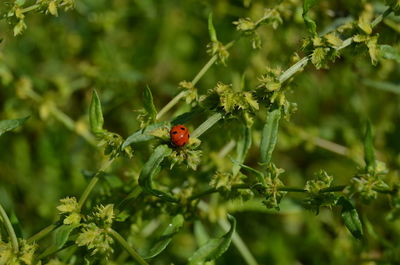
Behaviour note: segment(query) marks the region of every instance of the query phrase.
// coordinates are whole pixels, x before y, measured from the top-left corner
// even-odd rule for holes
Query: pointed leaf
[[[236,175],[239,171],[241,166],[239,164],[243,163],[246,157],[247,153],[251,146],[252,141],[251,134],[251,128],[247,128],[249,127],[243,125],[241,138],[238,141],[236,146],[236,150],[237,154],[236,157],[237,164],[234,164],[232,171],[233,175]]]
[[[92,133],[97,134],[101,133],[105,130],[103,130],[104,120],[100,100],[96,90],[93,90],[92,98],[91,103],[89,109],[89,116],[90,126]]]
[[[193,265],[202,264],[207,261],[215,260],[219,257],[229,248],[233,234],[236,228],[236,219],[232,216],[228,215],[228,219],[231,223],[231,227],[229,231],[223,236],[219,238],[214,238],[210,240],[204,245],[197,250],[189,259],[189,265]]]
[[[149,115],[152,122],[154,122],[156,119],[157,111],[154,104],[153,99],[153,97],[150,89],[147,85],[143,93],[144,101],[144,107],[146,111]]]
[[[6,132],[10,131],[20,126],[25,123],[30,116],[28,116],[26,117],[17,119],[7,120],[0,121],[0,136]]]
[[[165,192],[154,189],[152,181],[153,177],[157,175],[161,169],[161,163],[165,157],[170,155],[173,151],[166,145],[159,145],[154,151],[147,162],[144,165],[140,174],[139,179],[139,185],[146,191],[166,201],[173,202],[177,202],[177,199],[166,193]]]
[[[212,13],[210,13],[208,17],[208,29],[211,41],[213,42],[217,42],[218,41],[217,38],[216,32],[213,24],[212,17]]]
[[[366,168],[368,172],[373,171],[375,168],[376,164],[375,159],[375,155],[373,142],[372,127],[370,121],[367,121],[366,126],[366,130],[364,140],[364,159],[366,164]]]
[[[58,228],[54,231],[54,245],[55,245],[57,249],[61,249],[65,244],[68,240],[70,233],[76,228],[80,226],[79,224],[77,225],[63,225]]]
[[[145,259],[149,259],[154,257],[161,253],[169,244],[171,241],[173,236],[178,233],[182,226],[184,222],[184,220],[183,216],[179,214],[172,219],[172,221],[167,227],[164,231],[161,237],[159,237],[147,254],[142,256]]]
[[[362,224],[358,215],[357,211],[353,205],[349,200],[342,196],[343,197],[340,197],[337,203],[338,205],[342,206],[342,208],[341,215],[345,225],[347,228],[355,238],[360,239],[361,239],[363,235],[363,231]]]
[[[309,10],[320,0],[304,0],[303,7],[303,13],[302,15],[305,23],[308,29],[312,35],[316,35],[316,24],[309,16],[308,14]]]
[[[268,113],[268,115],[266,123],[264,126],[262,134],[261,144],[260,149],[261,157],[261,161],[264,165],[264,163],[269,163],[271,159],[273,150],[274,150],[276,144],[278,132],[279,122],[281,115],[280,111],[281,110],[277,109]]]

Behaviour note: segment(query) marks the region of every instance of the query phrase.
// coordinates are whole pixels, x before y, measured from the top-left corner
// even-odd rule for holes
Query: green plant
[[[267,246],[261,246],[265,227],[258,222],[250,233],[259,236],[254,242],[240,232],[241,222],[253,224],[246,216],[264,219],[266,214],[283,215],[305,208],[320,216],[319,223],[329,227],[338,239],[350,244],[351,254],[341,257],[342,246],[335,245],[329,259],[331,264],[367,261],[382,264],[395,264],[399,262],[397,240],[384,238],[388,231],[398,234],[398,229],[389,226],[390,220],[395,222],[399,215],[398,164],[399,141],[383,135],[374,136],[373,127],[366,114],[366,108],[384,108],[387,115],[381,125],[399,132],[393,105],[382,106],[383,100],[372,101],[369,96],[358,97],[352,86],[346,87],[345,82],[359,83],[356,74],[371,73],[378,69],[384,81],[396,73],[400,55],[397,46],[387,31],[398,29],[399,2],[390,0],[385,5],[375,2],[346,3],[345,10],[356,14],[359,18],[334,21],[325,18],[337,5],[309,0],[304,1],[284,0],[259,13],[261,4],[256,1],[244,1],[240,18],[233,22],[238,32],[230,43],[221,41],[227,30],[220,32],[214,24],[219,15],[208,15],[208,25],[202,14],[211,41],[205,49],[211,57],[191,81],[180,81],[177,95],[166,102],[158,97],[163,94],[145,83],[134,70],[129,68],[117,44],[120,39],[129,40],[129,16],[133,10],[90,13],[91,5],[109,5],[90,1],[77,4],[77,10],[88,17],[91,24],[82,31],[102,32],[96,52],[78,63],[68,62],[72,67],[60,75],[45,68],[56,76],[42,82],[12,69],[13,63],[0,63],[0,77],[5,91],[4,110],[13,115],[20,103],[18,114],[29,113],[39,125],[48,122],[53,125],[40,130],[27,118],[0,121],[0,135],[26,124],[30,130],[55,138],[50,142],[46,137],[38,142],[47,167],[44,174],[51,177],[70,168],[61,163],[67,159],[59,147],[76,134],[89,145],[71,153],[82,168],[92,168],[81,172],[85,179],[77,186],[87,185],[82,192],[67,193],[58,206],[51,205],[41,214],[49,216],[57,209],[58,217],[48,226],[29,237],[19,232],[18,210],[8,215],[0,203],[1,219],[5,229],[1,234],[0,264],[119,264],[182,263],[197,264],[233,261],[238,254],[247,264],[275,262],[284,264],[296,261],[321,263],[317,252],[294,258],[282,251],[282,236],[290,239],[294,233],[300,242],[333,241],[312,215],[272,233]],[[339,60],[339,77],[344,76],[347,80],[328,79],[327,86],[336,91],[343,86],[347,89],[340,98],[354,105],[352,109],[343,112],[356,124],[355,128],[339,115],[333,117],[329,110],[314,124],[312,118],[318,111],[318,102],[324,95],[307,96],[305,92],[296,92],[311,83],[315,93],[321,73],[335,67]],[[58,14],[58,8],[70,9],[75,6],[74,1],[14,1],[5,3],[1,11],[16,36],[22,34],[26,27],[25,14],[31,12]],[[278,39],[304,26],[307,31],[301,48],[292,57],[292,66],[282,71],[291,54]],[[143,106],[132,127],[122,129],[110,123],[124,116],[117,110],[131,97],[136,106]],[[183,148],[170,144],[169,129],[176,124],[186,124],[192,130],[189,142]],[[58,98],[74,101],[73,90],[80,90],[91,101],[85,100],[81,105],[88,108],[88,117],[63,104]],[[344,158],[330,157],[334,164],[315,162],[327,153],[318,153],[305,158],[295,153],[302,145],[313,154],[315,145]],[[29,174],[30,158],[26,158],[26,139],[15,147],[15,161],[21,156],[24,163],[17,175]],[[270,45],[273,51],[285,51],[283,60],[276,64],[265,60],[263,47]],[[327,137],[350,143],[349,148],[320,137],[315,130],[320,123]],[[386,214],[384,229],[378,231],[368,216],[375,217]],[[156,8],[153,1],[137,3],[149,16]],[[351,73],[363,52],[368,53],[371,66],[364,61],[357,68],[360,73]],[[296,126],[296,114],[306,112],[305,126]],[[376,151],[374,139],[384,142],[387,155]],[[91,40],[69,35],[71,46]],[[364,86],[387,87],[387,83],[376,83],[363,79]],[[71,81],[75,74],[84,80],[74,88]],[[296,226],[305,226],[310,235],[299,235]],[[389,212],[380,211],[374,203],[386,203]],[[71,48],[71,58],[83,58],[78,46],[78,53]],[[211,76],[212,66],[217,64],[223,69]],[[328,243],[322,243],[321,252],[331,251]],[[126,92],[137,81],[141,88]],[[52,65],[51,55],[45,54],[46,64]],[[26,189],[33,180],[25,180],[22,186]],[[397,86],[393,85],[388,90],[398,94]],[[232,241],[239,253],[229,250]],[[381,248],[378,257],[373,257],[373,251]],[[377,215],[366,215],[369,207]],[[312,178],[305,177],[311,170],[315,171]],[[245,49],[246,55],[240,52],[236,45]],[[90,162],[100,165],[94,171]],[[335,130],[340,130],[340,136],[333,137]],[[357,136],[356,130],[363,131],[363,137]],[[128,3],[121,0],[120,5],[127,8]],[[131,132],[127,138],[119,131]],[[312,74],[317,81],[306,80]],[[174,246],[185,250],[173,252]],[[248,18],[254,13],[258,15],[257,19]],[[253,56],[253,61],[244,59],[248,55]],[[390,141],[396,142],[393,146],[385,145]],[[161,101],[165,106],[157,111]],[[263,215],[250,215],[259,211]],[[207,73],[211,80],[204,80]],[[373,239],[371,244],[364,238]],[[310,63],[315,67],[305,68]],[[162,69],[157,72],[162,77]]]

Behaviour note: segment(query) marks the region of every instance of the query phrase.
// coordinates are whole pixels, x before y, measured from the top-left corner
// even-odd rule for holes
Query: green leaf
[[[139,179],[139,185],[143,187],[144,190],[163,200],[171,202],[177,202],[177,199],[166,193],[165,192],[154,189],[152,181],[153,177],[157,175],[161,169],[161,163],[165,157],[170,155],[173,150],[166,145],[159,145],[154,151],[147,162],[144,165],[140,174]]]
[[[246,126],[242,125],[242,133],[241,137],[238,141],[236,147],[236,151],[237,153],[236,158],[237,164],[234,164],[232,171],[233,175],[237,175],[239,171],[241,166],[238,164],[240,164],[244,163],[247,153],[251,146],[252,141],[251,134],[251,129]]]
[[[386,59],[394,60],[398,63],[400,63],[400,51],[389,45],[379,45],[380,53],[381,57],[385,58]]]
[[[100,134],[104,132],[103,128],[104,122],[103,114],[102,112],[101,103],[98,94],[96,90],[93,90],[92,98],[91,103],[89,109],[89,116],[90,126],[92,133],[96,134]]]
[[[10,131],[20,126],[25,123],[30,116],[28,116],[26,117],[17,119],[7,120],[0,121],[0,136],[6,132]]]
[[[144,101],[144,107],[146,111],[149,115],[150,117],[150,119],[153,123],[156,119],[157,111],[154,104],[153,99],[153,97],[150,89],[147,85],[143,93]]]
[[[68,240],[70,233],[76,228],[80,226],[79,224],[77,225],[63,225],[58,228],[54,231],[54,245],[55,245],[57,249],[61,249],[65,244]]]
[[[338,199],[337,205],[343,206],[342,207],[341,215],[345,225],[347,228],[355,238],[360,239],[361,239],[363,235],[363,231],[362,224],[358,215],[357,211],[353,205],[349,200],[342,196]]]
[[[263,164],[268,163],[270,162],[272,155],[272,153],[275,147],[277,139],[278,133],[279,122],[281,115],[280,111],[281,110],[277,109],[268,113],[266,124],[265,124],[262,132],[262,136],[260,149],[261,157],[261,161]]]
[[[214,42],[218,42],[217,36],[216,33],[212,20],[212,13],[210,13],[208,17],[208,29],[211,41]]]
[[[184,220],[183,216],[179,214],[172,219],[172,221],[167,227],[162,234],[154,244],[153,246],[146,255],[141,256],[145,259],[149,259],[154,257],[158,255],[168,246],[171,241],[173,236],[178,233],[182,226],[183,226]]]
[[[228,220],[230,221],[231,227],[229,231],[223,236],[219,238],[215,238],[211,239],[204,245],[199,248],[189,259],[189,265],[198,265],[202,264],[207,261],[215,260],[219,257],[229,248],[233,234],[236,228],[236,219],[232,216],[228,215]]]
[[[374,170],[376,166],[375,155],[373,142],[372,127],[370,121],[367,121],[366,126],[366,130],[364,138],[364,158],[366,165],[366,170],[369,172]]]
[[[303,7],[303,15],[302,13],[303,18],[308,30],[309,30],[312,35],[316,35],[316,24],[308,15],[309,10],[320,0],[304,0]]]

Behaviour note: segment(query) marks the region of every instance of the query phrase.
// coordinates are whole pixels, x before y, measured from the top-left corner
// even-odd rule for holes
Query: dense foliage
[[[333,264],[400,264],[400,198],[399,183],[400,147],[399,63],[400,1],[234,0],[203,1],[151,0],[3,0],[0,6],[0,265],[129,264]],[[178,123],[190,129],[190,141],[181,148],[171,144],[169,130]]]

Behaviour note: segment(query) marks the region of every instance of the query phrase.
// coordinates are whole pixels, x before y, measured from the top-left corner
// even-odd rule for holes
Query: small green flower
[[[111,246],[114,242],[112,237],[108,234],[107,229],[98,227],[95,223],[91,223],[84,226],[75,242],[79,246],[85,246],[89,250],[90,250],[92,255],[98,254],[106,256],[106,257],[113,253],[113,249]]]
[[[81,216],[79,208],[78,203],[75,197],[68,197],[60,200],[61,204],[60,205],[56,207],[65,217],[63,221],[64,224],[79,224],[81,220],[82,216]]]
[[[197,88],[195,88],[192,82],[184,81],[183,81],[179,83],[179,87],[187,93],[185,97],[187,105],[188,104],[189,104],[196,101],[196,102],[199,100],[197,90]]]
[[[214,188],[221,190],[227,191],[231,191],[232,187],[233,186],[239,184],[244,184],[243,179],[247,177],[241,173],[234,175],[230,172],[223,172],[217,171],[212,177],[210,182],[209,185]]]
[[[122,145],[124,141],[124,139],[118,134],[106,131],[99,135],[100,141],[99,145],[105,147],[104,152],[104,154],[109,156],[111,160],[112,159],[122,156],[129,158],[132,158],[133,154],[133,151],[130,145],[122,149]]]
[[[307,191],[313,195],[315,195],[319,194],[320,190],[330,187],[332,183],[333,179],[333,177],[329,175],[323,170],[321,170],[317,175],[316,173],[316,178],[312,180],[309,180],[306,182],[305,189]]]
[[[96,212],[94,213],[94,217],[101,222],[102,222],[106,225],[111,225],[115,217],[114,213],[113,204],[109,204],[105,206],[101,205],[100,205],[96,207]]]
[[[23,239],[19,239],[19,249],[18,253],[14,253],[13,250],[12,246],[10,242],[7,243],[0,241],[0,264],[3,265],[33,265],[34,255],[35,252],[37,248],[37,244],[29,244]]]
[[[230,55],[226,47],[221,42],[217,41],[211,41],[207,46],[207,52],[212,56],[217,55],[218,59],[217,63],[218,62],[223,63],[221,64],[226,65],[226,61]]]
[[[366,203],[368,203],[373,200],[377,198],[378,193],[377,190],[385,190],[389,189],[389,186],[382,180],[380,176],[376,175],[372,175],[367,173],[368,174],[361,174],[354,177],[351,181],[351,185],[348,189],[348,191],[352,194],[359,194],[362,200]]]

